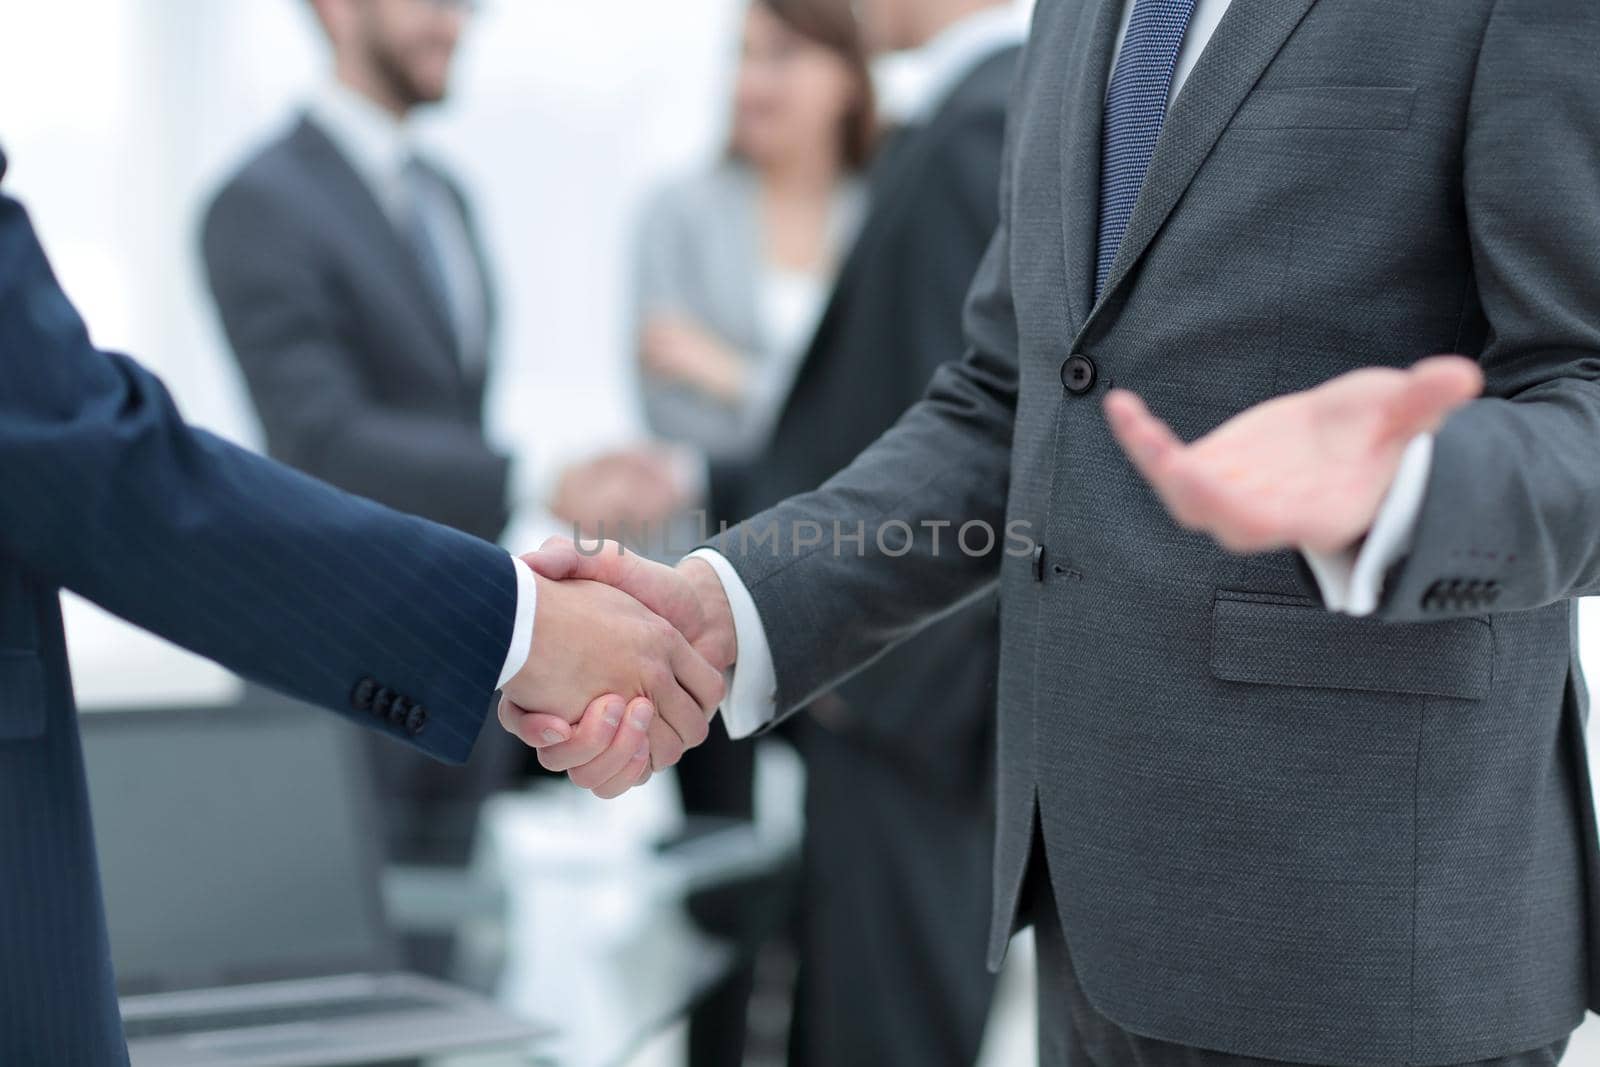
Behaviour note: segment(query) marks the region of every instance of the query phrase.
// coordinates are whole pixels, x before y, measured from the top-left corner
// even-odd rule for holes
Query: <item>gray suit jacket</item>
[[[1574,598],[1600,589],[1600,65],[1600,9],[1589,0],[1236,0],[1173,107],[1105,296],[1092,302],[1103,100],[1122,0],[1042,0],[1013,106],[1000,228],[968,302],[969,356],[941,371],[925,400],[836,480],[751,522],[783,533],[779,550],[736,531],[718,541],[752,591],[772,641],[782,708],[793,708],[950,608],[999,582],[1003,599],[995,957],[1009,934],[1037,814],[1072,956],[1091,1000],[1125,1029],[1179,1043],[1302,1063],[1452,1064],[1539,1047],[1572,1030],[1593,998],[1596,838],[1584,748],[1585,686],[1576,661]],[[1488,375],[1488,394],[1443,427],[1412,553],[1390,574],[1380,619],[1354,620],[1325,612],[1288,553],[1240,559],[1175,526],[1111,440],[1099,404],[1111,382],[1139,391],[1189,439],[1257,402],[1367,364],[1403,365],[1440,350],[1474,354]],[[894,520],[1025,523],[1030,551],[972,557],[901,537],[794,552],[796,524]],[[1093,359],[1099,376],[1087,393],[1064,389],[1063,363],[1075,351]]]
[[[412,251],[365,184],[316,123],[307,118],[248,162],[220,190],[205,214],[202,245],[208,278],[225,331],[242,368],[273,456],[337,486],[493,541],[508,522],[508,459],[484,440],[483,409],[488,351],[464,354]],[[436,174],[453,195],[472,233],[469,207],[447,175]],[[493,305],[489,271],[478,247],[479,268],[487,304]]]

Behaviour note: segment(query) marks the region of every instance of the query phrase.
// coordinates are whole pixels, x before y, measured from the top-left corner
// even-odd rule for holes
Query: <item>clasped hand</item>
[[[611,799],[648,780],[653,772],[676,764],[686,750],[701,744],[709,733],[709,720],[725,694],[724,673],[735,661],[735,642],[731,612],[717,576],[703,560],[688,559],[675,568],[650,561],[609,541],[580,548],[565,538],[552,538],[539,551],[523,557],[537,575],[538,597],[532,655],[527,666],[506,686],[498,713],[503,727],[538,752],[545,769],[569,773],[575,784]]]

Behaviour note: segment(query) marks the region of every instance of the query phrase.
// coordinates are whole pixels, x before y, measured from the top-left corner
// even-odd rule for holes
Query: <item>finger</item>
[[[573,737],[573,729],[570,723],[554,715],[528,711],[506,697],[502,697],[499,710],[500,721],[504,727],[531,748],[540,749],[564,743]]]
[[[1481,395],[1485,386],[1482,371],[1473,360],[1458,356],[1435,356],[1418,362],[1406,374],[1405,384],[1389,410],[1391,436],[1406,439],[1425,433],[1435,432],[1449,414]]]
[[[1173,458],[1183,452],[1185,445],[1165,423],[1153,416],[1140,398],[1127,390],[1113,390],[1107,397],[1103,406],[1114,437],[1144,478],[1159,489],[1161,483],[1167,476]]]
[[[642,784],[651,777],[651,751],[648,741],[641,740],[626,764],[617,774],[593,788],[594,795],[602,799],[613,799]]]
[[[596,581],[617,587],[626,576],[630,564],[635,557],[616,541],[602,541],[586,540],[580,544],[563,537],[551,537],[538,551],[524,555],[522,559],[539,574],[554,580],[576,578]]]
[[[593,790],[622,774],[642,749],[648,761],[649,748],[648,733],[656,713],[648,699],[638,698],[628,705],[624,720],[606,749],[594,759],[571,769],[569,777],[580,788]]]
[[[592,703],[579,721],[570,741],[539,750],[539,763],[547,770],[560,773],[588,763],[606,751],[613,741],[623,721],[625,704],[620,696],[608,695]]]
[[[651,766],[653,770],[662,770],[676,765],[682,758],[686,750],[684,742],[663,716],[658,714],[649,731],[651,755]]]
[[[497,716],[503,729],[514,736],[520,736],[518,728],[520,724],[521,717],[526,713],[507,698],[502,697],[497,709]]]
[[[561,536],[552,536],[545,541],[537,551],[522,555],[522,560],[538,573],[551,580],[561,580],[574,576],[580,564],[575,543],[569,538]]]
[[[1172,517],[1185,529],[1208,532],[1234,551],[1236,528],[1240,523],[1239,503],[1226,484],[1205,464],[1180,455],[1167,463],[1157,488]]]
[[[675,764],[685,750],[695,748],[704,742],[709,732],[709,720],[707,714],[693,697],[672,678],[652,692],[659,714],[669,727],[679,743],[678,752],[654,752],[654,768],[660,770]]]
[[[725,696],[726,685],[723,673],[708,662],[680,635],[675,635],[671,655],[671,666],[679,684],[696,702],[704,715],[708,716],[719,707]]]

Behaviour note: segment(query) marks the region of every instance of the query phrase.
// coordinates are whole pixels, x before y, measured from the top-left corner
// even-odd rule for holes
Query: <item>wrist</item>
[[[714,666],[725,670],[732,667],[737,659],[737,640],[732,609],[725,590],[714,569],[704,560],[691,557],[680,562],[676,568],[689,584],[701,607],[704,620],[704,629],[694,645]]]

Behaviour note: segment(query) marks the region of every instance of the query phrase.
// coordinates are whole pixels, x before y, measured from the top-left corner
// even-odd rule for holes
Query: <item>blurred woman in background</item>
[[[663,187],[648,203],[639,233],[635,309],[642,394],[648,426],[660,438],[695,446],[710,462],[708,524],[739,518],[724,499],[765,449],[831,293],[836,273],[866,210],[864,172],[875,141],[876,113],[870,70],[849,0],[752,0],[744,22],[728,153],[714,167]],[[678,775],[686,815],[753,818],[755,745],[735,744],[714,724],[712,739],[683,760]],[[704,1001],[691,1018],[688,1061],[698,1067],[735,1067],[745,1061],[747,1007],[756,982],[753,962]],[[784,885],[742,886],[693,903],[694,915],[712,931],[742,943],[752,957],[762,940],[788,917]],[[781,1053],[782,1033],[769,1035]]]
[[[860,176],[872,149],[876,121],[870,76],[848,0],[754,0],[745,19],[728,155],[714,167],[663,188],[648,205],[640,231],[636,298],[639,355],[647,419],[652,431],[667,439],[693,444],[718,462],[751,458],[763,448],[828,297],[836,271],[864,212],[865,191]]]

